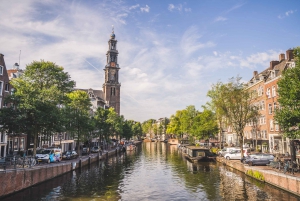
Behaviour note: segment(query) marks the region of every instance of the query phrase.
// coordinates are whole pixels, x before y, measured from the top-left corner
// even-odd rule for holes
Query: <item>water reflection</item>
[[[247,177],[239,172],[216,163],[192,163],[185,159],[178,150],[176,145],[168,145],[164,143],[156,142],[150,142],[140,145],[137,151],[128,152],[125,154],[121,154],[102,162],[98,162],[79,171],[74,171],[6,198],[2,200],[60,200],[64,201],[75,200],[123,200],[127,201],[142,200],[249,200],[299,200],[293,195]]]

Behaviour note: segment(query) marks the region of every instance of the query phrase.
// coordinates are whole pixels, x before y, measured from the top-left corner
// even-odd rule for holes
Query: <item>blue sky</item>
[[[86,88],[101,89],[104,81],[104,69],[106,58],[107,44],[113,25],[118,42],[121,89],[121,113],[128,119],[142,121],[152,118],[168,117],[189,105],[195,105],[198,110],[209,100],[206,95],[212,84],[218,81],[226,81],[230,78],[239,75],[247,82],[252,76],[254,71],[261,71],[268,67],[271,60],[278,60],[278,55],[293,47],[299,46],[300,36],[300,0],[267,0],[263,1],[213,0],[186,1],[172,0],[109,0],[105,1],[97,0],[61,0],[57,1],[51,0],[1,1],[0,42],[0,52],[5,55],[6,66],[9,70],[15,62],[19,62],[19,54],[21,49],[21,68],[25,69],[26,64],[42,59],[54,62],[64,68],[76,82],[78,88]]]

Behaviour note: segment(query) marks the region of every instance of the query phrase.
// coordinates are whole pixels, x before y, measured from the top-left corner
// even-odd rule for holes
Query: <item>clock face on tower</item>
[[[116,66],[115,62],[111,62],[110,65],[111,67],[115,67]]]

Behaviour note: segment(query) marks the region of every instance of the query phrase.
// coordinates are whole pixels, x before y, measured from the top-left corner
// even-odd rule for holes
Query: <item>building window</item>
[[[269,115],[270,114],[272,114],[272,104],[268,104]]]
[[[258,96],[262,96],[263,94],[263,87],[261,85],[258,89]]]
[[[265,110],[265,103],[266,102],[262,101],[260,103],[260,110]]]
[[[3,66],[0,65],[0,75],[3,75]]]
[[[268,98],[271,98],[271,95],[270,88],[268,88],[266,94]]]
[[[14,93],[14,89],[12,87],[11,91],[11,95],[15,94]]]
[[[270,120],[270,131],[273,131],[274,129],[274,127],[273,120]]]
[[[114,89],[114,92],[113,93],[115,97],[115,87]]]
[[[14,141],[13,147],[14,151],[18,151],[19,149],[18,150],[19,143],[19,139],[18,138],[14,138],[13,142]]]
[[[277,103],[275,101],[273,104],[274,108],[273,106],[274,111],[274,113],[277,107]]]
[[[279,126],[278,122],[275,122],[275,131],[279,131]]]
[[[5,91],[8,92],[9,90],[9,83],[6,83],[5,86]]]
[[[24,138],[20,138],[20,150],[24,150],[25,144],[25,139]]]
[[[276,90],[275,86],[272,86],[272,97],[275,97],[276,95]]]
[[[3,82],[1,80],[0,82],[0,94],[2,97],[3,86]]]
[[[266,124],[265,123],[265,116],[261,116],[260,119],[260,125]]]
[[[0,135],[0,139],[1,141],[0,142],[3,143],[4,141],[5,133],[1,132]]]

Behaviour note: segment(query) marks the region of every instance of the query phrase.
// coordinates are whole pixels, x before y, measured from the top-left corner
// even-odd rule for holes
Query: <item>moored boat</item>
[[[215,161],[215,157],[213,153],[211,153],[209,149],[201,147],[195,146],[186,146],[186,151],[185,155],[187,159],[191,160],[192,162],[207,161]]]

